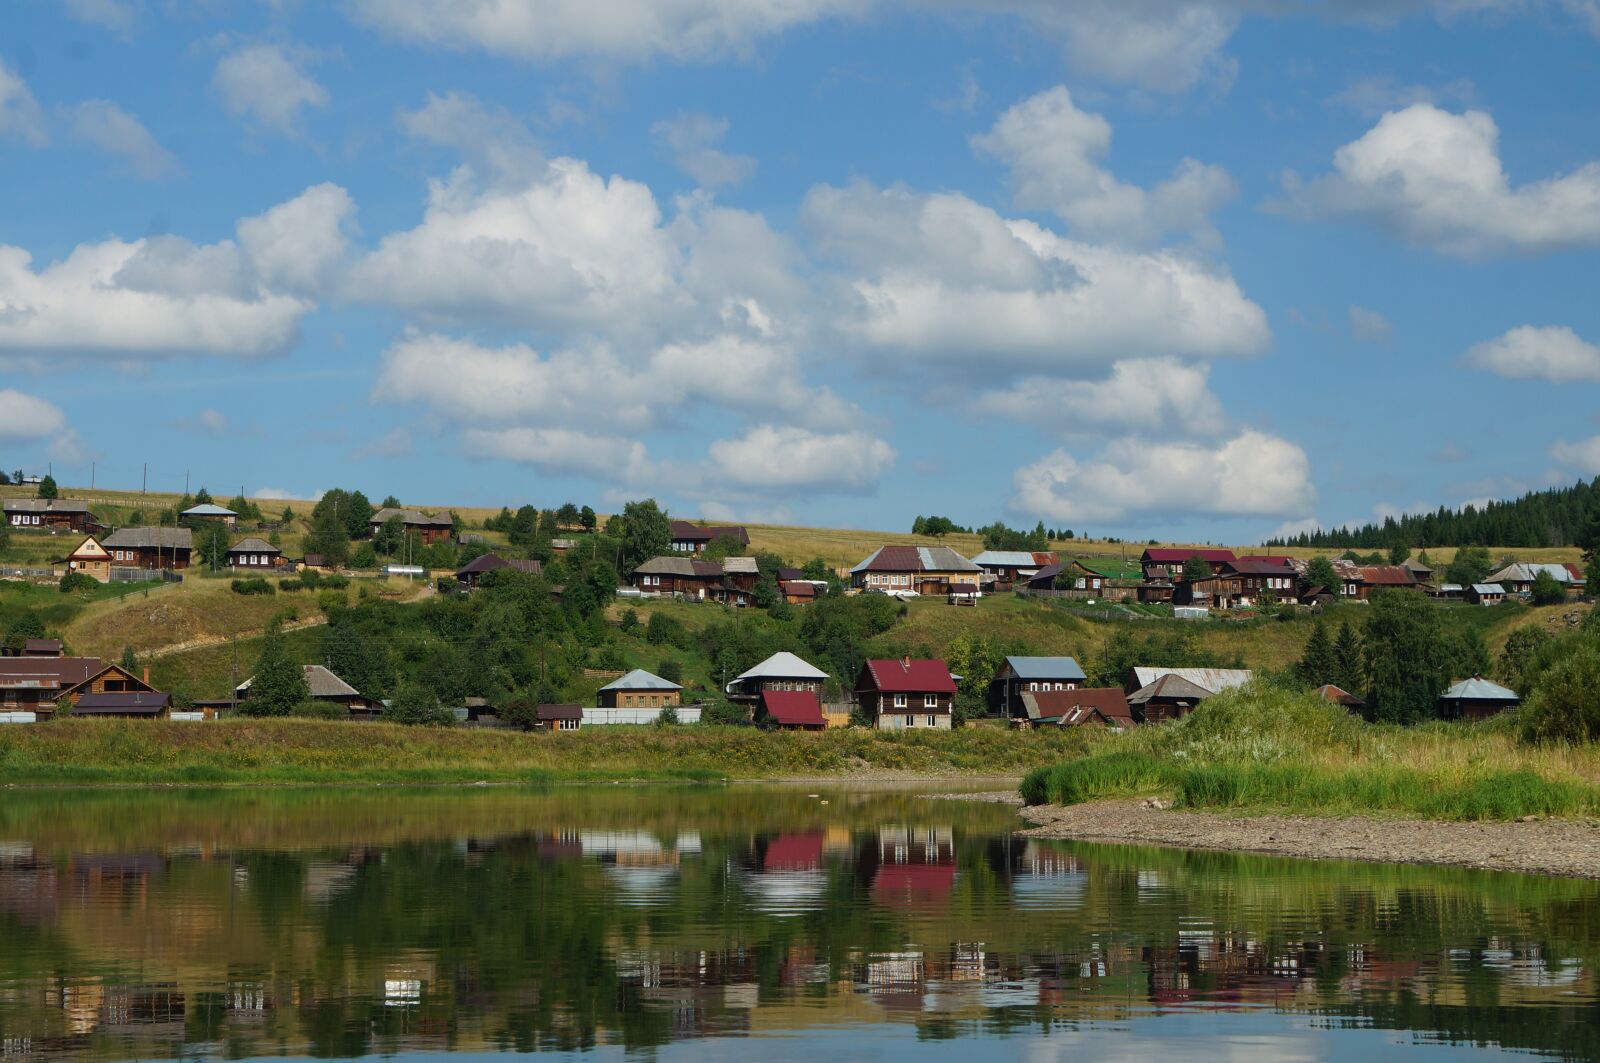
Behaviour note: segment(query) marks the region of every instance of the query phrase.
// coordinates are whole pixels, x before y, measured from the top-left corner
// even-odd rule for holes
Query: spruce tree
[[[279,624],[275,623],[268,628],[247,696],[241,706],[241,712],[251,716],[286,716],[310,695],[303,669],[290,658]]]
[[[59,497],[57,484],[52,475],[47,474],[41,481],[38,486],[37,497],[41,499],[56,499]]]
[[[1328,683],[1336,683],[1339,670],[1334,644],[1323,621],[1319,618],[1315,622],[1312,631],[1307,640],[1304,652],[1296,668],[1301,679],[1306,685],[1319,687]]]
[[[1362,640],[1354,625],[1347,619],[1342,622],[1337,639],[1333,647],[1333,670],[1329,681],[1350,693],[1361,695],[1364,687],[1364,664]]]

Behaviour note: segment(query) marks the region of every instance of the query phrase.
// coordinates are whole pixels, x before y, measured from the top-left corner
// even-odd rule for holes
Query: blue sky
[[[595,504],[654,494],[681,516],[895,529],[919,513],[1070,527],[1093,534],[1231,541],[1522,492],[1600,474],[1600,304],[1600,4],[1593,0],[1361,0],[1355,3],[978,0],[346,0],[338,1],[18,0],[0,27],[0,463],[109,487],[195,486],[302,497],[339,485],[422,504]]]

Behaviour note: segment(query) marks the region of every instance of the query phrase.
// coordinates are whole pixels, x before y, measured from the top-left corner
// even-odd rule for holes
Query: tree
[[[224,525],[212,522],[206,522],[193,543],[196,558],[210,570],[214,572],[223,568],[226,564],[231,543],[228,531]]]
[[[29,639],[46,637],[46,629],[43,619],[31,609],[22,609],[12,618],[0,642],[0,646],[10,651],[20,651]]]
[[[625,503],[621,518],[620,537],[622,541],[620,562],[624,572],[629,572],[645,561],[666,552],[671,543],[671,525],[667,513],[652,499]]]
[[[1455,556],[1446,569],[1445,578],[1446,582],[1467,586],[1482,582],[1492,569],[1492,562],[1487,548],[1480,546],[1467,546],[1458,550]]]
[[[311,531],[305,541],[306,552],[322,554],[326,564],[337,567],[347,563],[350,551],[350,538],[347,528],[335,507],[325,507],[321,501],[313,511]]]
[[[1307,565],[1306,576],[1307,583],[1312,587],[1322,587],[1327,593],[1338,596],[1342,589],[1342,581],[1329,558],[1318,556]]]
[[[384,643],[365,639],[348,610],[341,608],[332,613],[322,640],[323,660],[327,668],[365,696],[379,698],[392,691],[393,673]]]
[[[596,530],[598,522],[597,515],[593,509],[588,505],[584,505],[580,511],[580,523],[586,532],[592,533]]]
[[[703,556],[708,560],[720,561],[730,557],[739,557],[745,554],[745,545],[733,536],[728,534],[719,534],[710,541],[704,549]]]
[[[669,705],[662,708],[655,721],[656,726],[671,726],[678,725],[680,721],[676,707]]]
[[[1334,683],[1339,670],[1334,644],[1323,622],[1319,617],[1315,622],[1300,660],[1296,666],[1296,673],[1306,685],[1319,687],[1325,684]]]
[[[0,520],[0,551],[8,548],[10,544],[10,525],[6,522]]]
[[[214,499],[206,487],[202,486],[194,496],[193,505],[207,505],[214,504]]]
[[[921,536],[926,534],[926,519],[922,516],[917,514],[912,523],[910,533],[915,536]]]
[[[1588,744],[1600,739],[1600,701],[1593,692],[1600,687],[1600,648],[1593,639],[1586,639],[1576,652],[1564,656],[1542,675],[1521,710],[1526,738],[1536,741]]]
[[[1211,565],[1198,555],[1192,555],[1183,563],[1182,576],[1183,581],[1203,580],[1210,577],[1212,573]]]
[[[264,636],[262,649],[245,699],[241,705],[241,711],[248,716],[286,716],[311,695],[302,668],[290,658],[280,626],[273,622]]]
[[[1351,693],[1358,693],[1364,689],[1365,661],[1361,637],[1355,625],[1346,618],[1341,624],[1339,633],[1333,647],[1334,669],[1328,681]]]
[[[42,478],[38,486],[37,497],[41,499],[57,499],[59,496],[57,484],[52,475],[48,474]]]
[[[130,673],[134,673],[137,666],[137,659],[131,646],[125,646],[122,651],[119,663],[122,668]]]
[[[577,506],[571,502],[566,502],[557,510],[556,519],[560,525],[569,527],[581,524],[581,515]]]
[[[285,526],[290,526],[296,518],[292,507],[286,505],[280,515],[279,522]]]
[[[559,522],[556,510],[544,510],[540,515],[538,529],[540,535],[547,539],[555,537],[559,530]]]
[[[533,506],[525,504],[518,509],[512,519],[511,526],[505,530],[512,545],[526,547],[533,545],[538,533],[538,512]]]
[[[1532,584],[1531,595],[1533,604],[1543,606],[1559,604],[1565,601],[1565,588],[1547,570],[1541,569],[1536,576]]]
[[[454,721],[454,715],[441,707],[439,699],[430,688],[415,682],[404,682],[398,688],[390,704],[382,713],[383,719],[410,726],[450,726]]]
[[[387,518],[373,537],[372,546],[375,553],[391,557],[400,552],[406,541],[406,530],[404,518],[397,513]]]
[[[661,645],[676,641],[679,628],[678,623],[661,612],[652,612],[646,627],[646,640],[653,645]]]
[[[368,571],[378,568],[377,555],[371,543],[361,543],[353,552],[348,559],[350,567],[359,571]]]
[[[1375,719],[1411,724],[1433,716],[1438,698],[1455,676],[1479,663],[1470,643],[1445,632],[1438,608],[1418,594],[1403,592],[1379,592],[1371,599],[1363,641],[1368,684],[1366,696]]]
[[[1547,631],[1535,625],[1516,628],[1508,637],[1501,658],[1498,674],[1517,690],[1525,695],[1529,693],[1530,672],[1541,652],[1555,638]]]
[[[1402,542],[1397,542],[1390,546],[1388,553],[1388,561],[1390,565],[1400,565],[1410,558],[1411,554],[1409,546]]]
[[[681,683],[683,673],[682,662],[677,657],[669,657],[662,661],[656,673],[659,677],[673,683]]]
[[[12,481],[11,477],[4,471],[0,469],[0,485],[9,485]]]
[[[401,508],[401,501],[395,496],[391,494],[385,497],[381,504],[380,508]]]

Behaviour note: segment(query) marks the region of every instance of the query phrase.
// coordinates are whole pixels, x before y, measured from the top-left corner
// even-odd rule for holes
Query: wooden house
[[[992,583],[994,590],[1006,590],[1029,581],[1043,568],[1057,563],[1057,556],[1051,552],[1007,551],[986,550],[971,559],[973,564],[977,565],[988,583]]]
[[[944,547],[884,546],[850,570],[851,585],[858,590],[900,594],[946,595],[951,583],[977,583],[983,572],[978,566],[952,549]]]
[[[630,575],[630,583],[643,594],[651,596],[682,597],[697,600],[711,600],[724,583],[723,566],[713,561],[699,561],[685,557],[660,556],[649,560],[636,567]]]
[[[102,583],[109,583],[111,578],[112,554],[92,535],[84,539],[80,545],[62,561],[67,567],[68,571],[90,576]]]
[[[991,711],[1003,716],[1018,717],[1024,713],[1022,694],[1027,693],[1077,690],[1086,683],[1086,675],[1076,660],[1069,656],[1044,657],[1026,656],[1007,656],[999,667],[988,691],[988,703]]]
[[[820,587],[816,582],[796,579],[781,581],[779,587],[785,601],[791,605],[804,605],[812,603],[825,593],[825,585]]]
[[[1534,583],[1542,573],[1547,575],[1563,588],[1564,592],[1573,593],[1574,566],[1552,563],[1514,563],[1487,577],[1485,583],[1499,584],[1508,595],[1527,597],[1531,595]]]
[[[1325,684],[1317,689],[1317,693],[1322,699],[1349,709],[1352,713],[1361,714],[1365,708],[1364,700],[1334,684]]]
[[[1189,714],[1200,702],[1215,693],[1179,675],[1168,673],[1129,695],[1128,703],[1136,719],[1148,725],[1179,719]]]
[[[227,565],[231,568],[242,569],[275,570],[283,566],[283,557],[280,549],[259,538],[250,537],[239,541],[227,551]]]
[[[1190,559],[1197,557],[1209,565],[1214,574],[1225,564],[1237,560],[1232,550],[1208,548],[1164,548],[1152,547],[1145,550],[1141,557],[1141,568],[1146,582],[1173,582],[1182,577],[1184,566]]]
[[[754,557],[735,556],[724,559],[721,563],[725,588],[742,592],[746,595],[753,593],[756,584],[760,577],[759,567]]]
[[[382,703],[376,699],[366,697],[326,667],[320,665],[309,664],[302,666],[310,697],[314,700],[341,706],[354,718],[374,718],[381,714],[383,707]],[[235,688],[236,701],[248,701],[253,675]]]
[[[456,570],[454,577],[458,583],[469,589],[475,588],[482,576],[490,572],[508,569],[525,575],[540,576],[543,572],[542,563],[536,559],[505,559],[494,553],[486,553]]]
[[[1373,593],[1382,590],[1415,590],[1420,587],[1414,574],[1403,566],[1362,566],[1357,569],[1360,577],[1355,595],[1359,600],[1369,600]]]
[[[48,718],[54,714],[58,702],[64,697],[75,704],[86,694],[127,693],[158,693],[149,683],[147,668],[142,678],[117,664],[108,663],[99,658],[52,656],[22,657],[0,657],[0,712],[34,712],[41,718]]]
[[[661,708],[678,706],[681,702],[682,687],[642,669],[635,669],[617,680],[601,688],[598,694],[598,703],[600,708]]]
[[[155,570],[180,570],[189,568],[193,543],[192,532],[189,528],[141,527],[120,528],[102,540],[102,545],[111,552],[113,567],[128,567]]]
[[[1014,725],[1024,728],[1055,725],[1063,727],[1100,726],[1119,731],[1131,729],[1135,722],[1126,694],[1119,688],[1079,688],[1071,690],[1028,691],[1021,694],[1022,714],[1013,721]]]
[[[219,524],[231,528],[236,526],[238,514],[225,507],[209,503],[204,503],[185,510],[179,515],[180,522],[190,525],[203,524]]]
[[[1174,605],[1205,605],[1221,609],[1252,608],[1269,598],[1293,600],[1296,594],[1297,574],[1285,558],[1240,558],[1230,562],[1225,562],[1208,578],[1196,580],[1176,580],[1172,600]]]
[[[1131,694],[1167,675],[1177,675],[1189,682],[1204,689],[1209,693],[1215,693],[1245,685],[1254,677],[1253,671],[1246,669],[1135,666],[1129,673],[1123,689]]]
[[[53,658],[63,656],[64,650],[63,640],[50,638],[30,638],[25,640],[20,650],[16,655],[27,657],[48,657]]]
[[[1501,585],[1492,583],[1470,585],[1464,590],[1464,599],[1471,604],[1482,606],[1491,606],[1496,605],[1504,601],[1506,597],[1505,589]]]
[[[1073,597],[1116,601],[1133,599],[1139,597],[1143,574],[1142,568],[1130,562],[1126,563],[1118,559],[1081,558],[1064,564],[1055,581],[1056,588],[1067,591]]]
[[[1408,558],[1400,564],[1408,570],[1419,584],[1429,584],[1433,582],[1434,569],[1414,558]]]
[[[407,534],[416,534],[424,545],[450,541],[455,534],[453,520],[449,515],[437,516],[413,509],[389,507],[376,510],[369,523],[371,534],[376,536],[390,518],[399,517]]]
[[[675,553],[690,554],[701,554],[713,540],[720,538],[730,538],[736,541],[742,549],[749,547],[750,539],[747,529],[741,526],[702,527],[683,520],[672,520],[670,532],[671,548]]]
[[[753,705],[766,692],[788,693],[799,692],[808,693],[820,698],[830,677],[827,673],[789,652],[783,651],[774,654],[741,674],[726,685],[725,692],[732,701]]]
[[[914,729],[950,729],[956,685],[945,662],[927,659],[917,660],[906,657],[899,660],[868,660],[863,666],[856,682],[856,697],[862,709],[877,728],[887,730]]]
[[[4,500],[2,512],[7,523],[12,529],[53,532],[98,533],[104,530],[85,502],[67,499],[8,498]]]
[[[1450,686],[1439,698],[1439,713],[1442,718],[1454,720],[1482,720],[1514,708],[1519,704],[1520,698],[1515,692],[1477,675]]]
[[[171,694],[158,692],[127,691],[123,692],[89,693],[82,695],[73,707],[72,715],[82,717],[152,719],[163,718],[170,716]]]
[[[536,707],[536,729],[555,732],[566,731],[576,731],[581,728],[583,719],[582,707],[574,704],[542,704]]]

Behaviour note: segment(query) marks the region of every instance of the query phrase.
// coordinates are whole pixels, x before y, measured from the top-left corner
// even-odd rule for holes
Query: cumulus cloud
[[[258,355],[281,351],[296,338],[299,322],[315,304],[298,286],[324,269],[343,243],[337,228],[352,206],[342,188],[323,184],[266,213],[237,223],[238,240],[201,245],[170,235],[127,242],[115,238],[77,246],[65,259],[36,270],[26,249],[0,244],[0,333],[0,355],[57,352],[89,356]]]
[[[882,474],[891,466],[897,454],[887,442],[860,431],[820,434],[799,428],[759,425],[737,438],[717,441],[710,446],[713,481],[737,488],[770,491],[820,491],[867,492],[875,489]]]
[[[708,188],[743,183],[755,174],[757,163],[751,156],[727,154],[719,148],[730,127],[729,120],[695,112],[685,112],[652,124],[651,133],[656,142],[671,152],[677,166],[702,186]]]
[[[441,95],[430,93],[424,105],[414,110],[402,110],[397,118],[400,128],[412,138],[455,150],[488,174],[507,177],[524,177],[538,172],[543,167],[543,155],[526,123],[504,108],[486,106],[470,93],[451,92]]]
[[[1389,111],[1398,110],[1420,103],[1437,104],[1452,100],[1463,104],[1471,101],[1476,93],[1475,85],[1468,79],[1461,79],[1439,86],[1403,83],[1388,75],[1372,75],[1351,80],[1346,87],[1328,98],[1327,103],[1350,108],[1370,118],[1376,118]]]
[[[1162,443],[1131,436],[1113,442],[1094,458],[1084,461],[1061,449],[1015,473],[1012,506],[1020,512],[1063,523],[1117,520],[1130,517],[1239,516],[1274,516],[1297,519],[1310,514],[1315,496],[1310,477],[1310,464],[1303,450],[1293,442],[1247,429],[1219,446],[1184,442]]]
[[[1512,379],[1539,379],[1557,383],[1582,382],[1600,382],[1600,346],[1586,342],[1571,329],[1563,326],[1538,327],[1525,325],[1510,330],[1501,336],[1474,346],[1463,358],[1466,365]]]
[[[121,158],[136,176],[146,180],[157,180],[180,171],[176,159],[162,147],[139,120],[110,100],[88,100],[75,105],[70,112],[71,129],[75,138],[106,153]]]
[[[1561,441],[1554,444],[1549,451],[1551,457],[1562,464],[1576,469],[1585,475],[1600,475],[1600,435],[1577,441]]]
[[[43,113],[27,84],[19,75],[0,61],[0,136],[20,139],[35,147],[45,145],[48,141]]]
[[[349,7],[358,21],[399,39],[457,49],[473,48],[518,59],[539,60],[589,56],[637,60],[660,56],[683,60],[696,60],[746,52],[755,42],[793,27],[863,10],[868,0],[625,0],[600,6],[580,0],[477,0],[471,4],[431,0],[353,0]]]
[[[807,196],[802,217],[821,251],[839,260],[852,273],[841,299],[838,327],[847,339],[867,348],[956,367],[973,367],[979,351],[985,370],[1016,370],[1065,375],[1103,369],[1119,359],[1140,356],[1230,357],[1258,353],[1270,340],[1266,317],[1225,272],[1172,251],[1134,252],[1067,239],[1031,222],[1007,219],[965,197],[856,184],[844,189],[820,185]]]
[[[1588,162],[1567,174],[1513,187],[1498,155],[1498,127],[1487,113],[1472,110],[1458,115],[1423,102],[1385,115],[1367,134],[1336,151],[1333,173],[1304,184],[1291,174],[1285,181],[1290,207],[1312,215],[1353,217],[1369,221],[1410,241],[1451,255],[1480,256],[1502,251],[1536,254],[1600,244],[1600,162]]]
[[[1351,335],[1360,342],[1380,343],[1388,342],[1392,335],[1392,326],[1388,319],[1379,312],[1359,306],[1351,306],[1348,310],[1348,318]]]
[[[997,417],[1029,422],[1057,435],[1070,438],[1098,434],[1109,429],[1140,430],[1144,435],[1177,433],[1188,436],[1206,436],[1228,432],[1229,420],[1218,398],[1208,387],[1209,366],[1187,364],[1175,358],[1121,360],[1112,366],[1110,376],[1099,381],[1027,377],[1006,388],[984,392],[975,399],[975,411]]]
[[[134,20],[134,12],[131,6],[121,0],[64,0],[64,7],[69,16],[80,23],[96,26],[116,33],[125,35],[132,31]]]
[[[514,427],[502,429],[469,429],[463,435],[463,448],[473,456],[508,460],[530,465],[545,475],[578,475],[609,482],[635,483],[641,481],[648,462],[647,450],[641,442],[620,436],[599,434],[577,429],[559,428]]]
[[[1224,169],[1185,158],[1172,178],[1149,191],[1120,181],[1099,163],[1109,152],[1113,128],[1102,116],[1078,109],[1066,88],[1058,86],[1018,103],[1002,114],[989,132],[972,137],[974,149],[1005,164],[1010,169],[1013,200],[1019,208],[1052,210],[1082,236],[1148,243],[1166,232],[1211,232],[1210,215],[1236,193],[1234,182]]]
[[[1069,68],[1078,74],[1161,93],[1182,92],[1202,83],[1231,84],[1238,65],[1223,50],[1237,27],[1241,10],[1254,5],[1247,0],[1222,0],[1218,2],[1172,2],[1168,0],[1075,0],[1069,4],[1051,0],[1011,0],[998,4],[972,4],[977,8],[994,7],[1020,15],[1034,27],[1060,42]]]
[[[62,433],[66,427],[66,417],[57,406],[41,398],[13,389],[0,389],[0,438],[11,440],[26,440],[47,438]]]
[[[301,130],[302,110],[307,107],[325,107],[329,102],[329,94],[324,87],[302,70],[301,64],[282,47],[275,44],[250,44],[223,56],[215,68],[213,83],[230,113],[286,135],[298,135]]]

